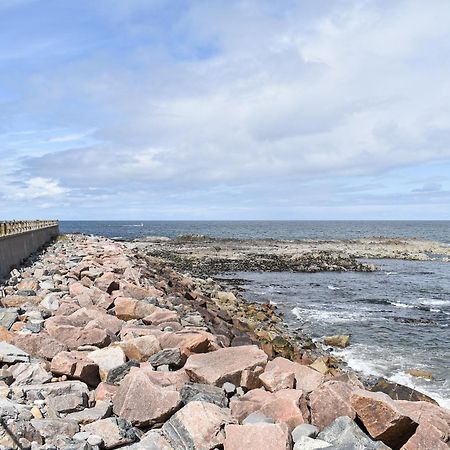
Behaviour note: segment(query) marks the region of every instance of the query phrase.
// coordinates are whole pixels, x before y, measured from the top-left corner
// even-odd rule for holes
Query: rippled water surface
[[[346,349],[335,353],[343,356],[351,367],[367,374],[380,375],[423,391],[447,406],[450,407],[450,267],[448,263],[382,260],[374,262],[383,270],[372,273],[316,273],[312,274],[296,273],[236,273],[228,276],[249,281],[243,287],[248,298],[258,301],[273,301],[284,312],[286,323],[293,329],[301,330],[318,339],[325,335],[346,334],[351,335],[351,345]],[[431,371],[435,378],[432,382],[407,375],[407,369],[420,369]]]

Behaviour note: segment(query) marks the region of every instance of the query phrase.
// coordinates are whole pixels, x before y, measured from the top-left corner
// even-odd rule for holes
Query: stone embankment
[[[77,235],[61,238],[26,267],[13,271],[3,290],[0,313],[0,417],[0,449],[90,449],[213,450],[365,449],[448,450],[450,412],[431,402],[396,400],[384,393],[367,391],[355,375],[344,372],[306,338],[295,339],[285,333],[272,305],[243,304],[233,293],[223,291],[211,280],[202,280],[182,275],[154,260],[107,239]]]

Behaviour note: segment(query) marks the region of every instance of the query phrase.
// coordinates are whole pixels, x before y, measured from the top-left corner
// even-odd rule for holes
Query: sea
[[[335,354],[344,358],[350,367],[367,375],[382,376],[388,379],[414,388],[430,396],[443,406],[450,408],[450,263],[442,261],[406,261],[404,260],[370,260],[381,269],[372,273],[342,272],[297,273],[283,272],[269,273],[253,272],[224,273],[224,277],[243,279],[244,296],[253,301],[273,302],[283,314],[285,322],[291,330],[308,334],[319,343],[324,335],[350,334],[351,345],[344,350],[334,350]],[[151,236],[162,236],[173,238],[180,235],[197,234],[220,238],[247,239],[355,239],[365,237],[403,237],[432,240],[450,245],[450,221],[113,221],[66,221],[59,224],[63,233],[79,232],[129,240]],[[434,375],[432,380],[410,376],[407,372],[412,369],[426,370]]]

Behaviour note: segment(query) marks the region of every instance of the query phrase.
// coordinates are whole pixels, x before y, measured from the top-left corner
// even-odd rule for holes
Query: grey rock
[[[346,416],[339,417],[321,432],[316,436],[320,439],[333,444],[337,448],[341,450],[346,446],[352,450],[386,450],[390,449],[386,445],[379,441],[374,441],[364,433],[352,419]]]
[[[9,330],[10,328],[18,318],[18,310],[13,308],[0,308],[0,326],[5,328]]]
[[[167,439],[163,436],[161,432],[155,430],[151,430],[144,435],[139,442],[136,443],[125,448],[128,450],[174,450],[174,447],[168,443]]]
[[[305,436],[310,438],[314,438],[318,435],[319,431],[319,428],[313,425],[304,423],[306,424],[304,424],[298,425],[292,432],[292,437],[294,442],[297,442],[300,438],[301,436]]]
[[[0,362],[9,363],[25,362],[29,362],[30,358],[29,354],[17,347],[11,344],[1,341],[0,344]]]
[[[192,401],[202,401],[211,403],[216,405],[220,407],[228,407],[228,400],[221,388],[214,386],[205,384],[193,383],[187,383],[180,391],[182,403],[186,404]]]
[[[91,423],[83,427],[83,430],[99,436],[103,440],[105,449],[114,448],[123,445],[129,444],[137,440],[136,431],[129,422],[123,419],[110,417],[110,418],[102,419]]]
[[[63,419],[31,419],[31,424],[45,440],[46,443],[54,444],[58,446],[62,446],[61,443],[68,443],[67,441],[71,439],[79,430],[79,426],[76,422]]]
[[[168,365],[170,369],[175,370],[182,367],[184,363],[184,359],[179,349],[177,348],[169,348],[162,350],[155,354],[150,357],[148,361],[153,367],[157,367],[161,366]]]
[[[254,412],[250,414],[242,421],[243,426],[244,425],[248,424],[263,423],[270,423],[272,424],[276,422],[272,418],[268,417],[263,414],[259,412]]]
[[[20,363],[11,367],[11,371],[13,375],[15,380],[12,386],[17,386],[35,384],[39,383],[40,384],[46,383],[50,381],[52,377],[52,374],[46,371],[42,365],[38,363]]]
[[[229,382],[225,382],[222,387],[222,388],[228,397],[232,396],[236,391],[236,386],[233,384]]]
[[[119,366],[114,368],[109,371],[107,377],[106,382],[113,384],[119,384],[122,379],[129,373],[132,367],[139,367],[141,363],[131,360]]]
[[[301,436],[294,446],[294,450],[313,450],[320,449],[337,450],[331,444],[323,440],[315,439],[305,436]]]
[[[72,394],[67,394],[54,397],[46,400],[48,406],[55,411],[59,413],[69,413],[83,410],[87,405],[87,400],[85,396],[76,393]]]
[[[74,420],[80,424],[86,424],[91,423],[98,420],[106,418],[110,416],[112,411],[112,406],[109,402],[97,401],[95,406],[92,408],[87,408],[81,411],[68,414],[66,417],[68,419]]]
[[[92,434],[88,437],[87,442],[92,446],[100,446],[103,444],[103,440],[100,436],[93,434]]]
[[[73,437],[74,440],[79,441],[86,441],[91,435],[91,433],[87,432],[77,432]]]
[[[87,385],[80,381],[62,381],[64,382],[59,382],[44,384],[36,384],[21,386],[23,393],[28,401],[40,400],[52,398],[68,394],[76,394],[80,397],[87,400],[89,393],[89,389]]]

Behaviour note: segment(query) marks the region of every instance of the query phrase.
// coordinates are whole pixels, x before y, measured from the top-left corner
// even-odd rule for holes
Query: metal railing
[[[56,220],[36,220],[32,221],[14,221],[0,222],[0,237],[23,233],[29,231],[52,227],[59,226],[59,222]]]

